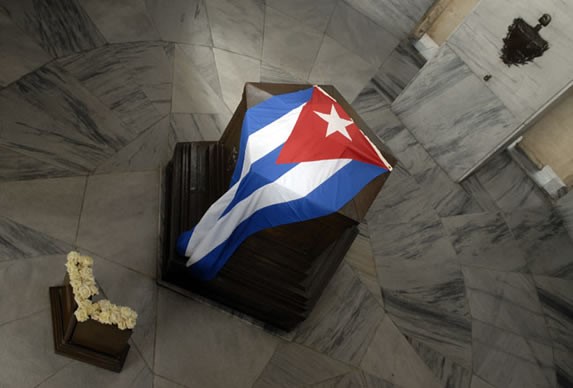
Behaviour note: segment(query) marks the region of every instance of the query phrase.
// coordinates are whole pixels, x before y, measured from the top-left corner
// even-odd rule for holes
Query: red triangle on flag
[[[320,88],[315,86],[311,98],[303,108],[300,114],[292,132],[283,147],[276,162],[280,164],[335,159],[351,159],[379,166],[388,170],[392,169],[381,155],[344,110],[339,103]]]

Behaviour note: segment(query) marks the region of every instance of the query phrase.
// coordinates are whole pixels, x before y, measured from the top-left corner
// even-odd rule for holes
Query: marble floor
[[[124,0],[118,1],[54,0],[48,8],[40,2],[0,0],[0,225],[0,387],[206,387],[353,387],[444,388],[573,387],[573,243],[563,221],[571,223],[571,206],[552,206],[506,154],[497,155],[460,185],[450,179],[391,111],[391,103],[423,64],[405,39],[408,31],[432,1],[416,0],[379,2],[389,12],[380,12],[372,2],[323,0],[313,2],[260,0]],[[218,139],[236,105],[245,81],[334,83],[400,161],[370,211],[360,233],[308,320],[290,334],[272,332],[199,299],[186,298],[158,286],[155,280],[160,169],[169,158],[175,142]],[[65,256],[72,248],[95,257],[94,271],[102,292],[115,303],[132,306],[140,315],[123,372],[117,374],[54,355],[47,288],[63,280]]]

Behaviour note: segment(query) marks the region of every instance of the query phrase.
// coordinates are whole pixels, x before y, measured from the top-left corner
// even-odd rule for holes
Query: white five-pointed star
[[[330,114],[321,113],[321,112],[314,111],[317,115],[328,123],[326,135],[325,137],[327,137],[334,133],[338,132],[347,138],[351,141],[353,141],[349,134],[346,128],[349,125],[353,123],[353,121],[344,119],[339,116],[336,110],[334,105],[332,105]]]

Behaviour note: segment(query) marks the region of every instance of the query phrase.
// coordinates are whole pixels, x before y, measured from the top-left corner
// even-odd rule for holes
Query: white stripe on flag
[[[275,181],[260,188],[234,206],[233,209],[215,222],[204,222],[205,217],[197,224],[193,236],[199,230],[204,237],[198,241],[191,239],[187,247],[186,254],[189,258],[187,266],[194,264],[230,237],[232,233],[238,225],[259,210],[275,204],[288,202],[302,198],[310,193],[349,163],[352,159],[336,159],[334,160],[326,160],[306,162],[302,162],[290,170]]]
[[[212,231],[208,228],[200,228],[199,225],[215,225],[217,221],[234,198],[241,182],[250,169],[252,164],[272,151],[285,142],[292,132],[302,109],[307,102],[290,111],[276,120],[252,134],[247,140],[245,155],[243,162],[241,177],[229,190],[214,203],[209,208],[195,228],[189,242],[186,252],[186,256],[189,256],[189,247],[194,246]]]

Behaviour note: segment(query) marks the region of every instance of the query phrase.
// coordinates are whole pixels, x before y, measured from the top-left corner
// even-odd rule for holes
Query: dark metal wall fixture
[[[542,56],[545,51],[549,49],[549,44],[540,36],[539,32],[541,28],[547,26],[551,21],[551,15],[545,14],[539,19],[539,23],[534,28],[521,18],[514,19],[513,24],[508,27],[508,35],[503,39],[504,45],[501,51],[501,58],[505,64],[509,66],[514,65],[522,65],[532,61],[535,58]]]

